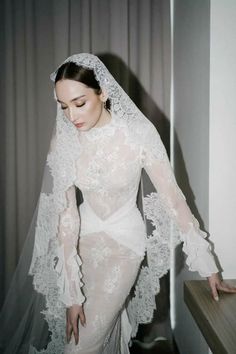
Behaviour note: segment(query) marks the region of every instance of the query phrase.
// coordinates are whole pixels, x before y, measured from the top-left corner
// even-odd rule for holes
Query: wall
[[[209,146],[208,142],[209,136],[209,61],[210,39],[210,2],[205,0],[192,1],[186,0],[174,0],[174,7],[174,153],[174,160],[175,172],[178,183],[185,195],[188,203],[193,213],[199,221],[202,229],[208,229],[208,197],[209,191],[208,187],[209,173]],[[183,301],[183,281],[187,279],[199,279],[197,273],[189,272],[184,265],[182,253],[179,249],[176,254],[175,277],[175,301],[173,305],[174,315],[173,322],[175,338],[181,354],[203,354],[208,353],[208,347]]]
[[[210,156],[209,193],[209,230],[214,237],[213,240],[223,271],[224,278],[236,278],[235,245],[236,245],[235,236],[236,189],[235,187],[236,175],[236,160],[235,156],[236,148],[236,101],[235,97],[236,91],[236,4],[235,0],[227,0],[227,7],[221,0],[214,0],[211,4],[211,45],[210,68]]]
[[[235,98],[236,86],[236,2],[232,0],[227,0],[227,6],[221,0],[207,1],[200,1],[174,0],[175,7],[174,16],[175,20],[174,75],[174,98],[175,112],[174,117],[175,141],[175,169],[178,181],[186,196],[189,204],[193,212],[199,220],[202,227],[209,231],[215,251],[219,258],[224,278],[236,278],[235,255],[235,236],[234,225],[236,205],[236,190],[234,186],[236,178],[236,102]],[[203,354],[211,352],[204,339],[200,333],[184,303],[182,294],[183,280],[199,278],[182,267],[182,256],[180,251],[176,256],[175,304],[173,304],[175,317],[173,322],[175,335],[181,354]]]

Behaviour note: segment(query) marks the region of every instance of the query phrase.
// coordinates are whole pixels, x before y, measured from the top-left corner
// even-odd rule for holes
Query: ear
[[[100,95],[100,98],[102,102],[106,102],[108,98],[108,94],[106,90],[102,89],[102,91]]]

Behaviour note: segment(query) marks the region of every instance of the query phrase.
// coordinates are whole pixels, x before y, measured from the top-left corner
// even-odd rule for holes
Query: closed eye
[[[76,105],[76,107],[81,107],[85,105],[85,102],[80,105]]]
[[[76,107],[81,107],[85,105],[85,101],[84,103],[80,105],[76,105]],[[62,111],[63,110],[67,109],[67,106],[61,106]]]

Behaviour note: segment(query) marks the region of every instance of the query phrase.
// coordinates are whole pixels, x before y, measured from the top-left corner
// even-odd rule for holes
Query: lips
[[[81,128],[84,124],[85,123],[78,123],[74,125],[78,128]]]

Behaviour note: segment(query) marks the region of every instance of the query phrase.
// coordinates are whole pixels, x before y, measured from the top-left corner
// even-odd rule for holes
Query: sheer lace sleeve
[[[219,272],[215,264],[214,259],[211,253],[211,248],[209,243],[204,239],[207,235],[204,231],[200,230],[198,222],[191,212],[186,202],[185,197],[176,182],[166,151],[157,131],[153,125],[151,124],[148,130],[143,148],[142,161],[144,167],[166,208],[172,219],[176,221],[177,227],[180,233],[181,241],[183,241],[183,250],[187,256],[186,262],[190,270],[194,271],[198,271],[200,275],[205,277],[217,272]]]
[[[79,229],[80,225],[78,209],[76,203],[75,186],[72,186],[67,190],[66,195],[68,202],[67,208],[61,213],[59,220],[58,236],[59,248],[58,260],[55,269],[58,275],[58,285],[60,290],[62,302],[68,307],[72,306],[73,304],[77,304],[81,305],[85,299],[82,293],[81,288],[83,284],[81,280],[82,276],[80,269],[82,262],[77,252],[77,248]]]

